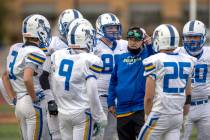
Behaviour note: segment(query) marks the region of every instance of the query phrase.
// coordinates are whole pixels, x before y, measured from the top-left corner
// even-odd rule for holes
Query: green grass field
[[[19,127],[18,124],[14,123],[16,124],[7,124],[5,123],[1,124],[0,122],[0,140],[21,140],[22,136],[21,137],[21,132]],[[4,113],[13,112],[14,114],[13,110],[14,109],[9,106],[5,105],[0,105],[0,114]],[[197,130],[193,129],[193,132],[191,137],[190,140],[196,140],[196,131]]]
[[[21,135],[19,127],[17,124],[0,124],[0,140],[21,140]]]
[[[21,140],[21,135],[19,127],[17,124],[0,124],[0,140]],[[190,139],[191,140],[196,140],[196,133],[194,128],[193,133]]]

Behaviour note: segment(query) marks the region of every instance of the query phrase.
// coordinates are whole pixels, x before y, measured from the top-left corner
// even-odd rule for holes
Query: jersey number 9
[[[73,61],[72,60],[64,59],[63,59],[60,64],[59,70],[58,74],[61,76],[64,76],[65,77],[64,88],[65,90],[69,91],[70,88],[69,83],[72,71],[73,63]]]

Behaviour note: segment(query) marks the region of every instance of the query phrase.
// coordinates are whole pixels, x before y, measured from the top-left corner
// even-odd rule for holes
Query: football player
[[[191,90],[191,81],[190,79],[193,72],[194,65],[196,60],[191,56],[180,53],[174,53],[173,51],[178,47],[179,41],[179,35],[177,29],[173,26],[168,24],[164,24],[159,26],[154,30],[153,35],[153,46],[157,54],[151,56],[143,61],[144,66],[145,70],[144,75],[147,77],[146,82],[146,92],[144,100],[144,107],[146,118],[146,122],[139,135],[138,140],[155,140],[159,139],[164,140],[178,140],[180,136],[180,130],[183,120],[183,108],[189,107]],[[187,95],[187,100],[185,99]]]
[[[77,24],[68,27],[68,34],[67,39],[69,47],[70,48],[59,50],[53,53],[51,57],[52,65],[52,88],[55,95],[56,100],[58,104],[58,108],[59,114],[58,114],[61,136],[63,140],[75,140],[90,139],[92,135],[93,121],[96,122],[94,127],[98,129],[106,125],[107,120],[102,108],[102,106],[99,100],[96,81],[97,73],[101,72],[102,68],[102,64],[101,59],[89,52],[91,51],[95,41],[94,32],[92,25],[88,22]],[[98,133],[96,129],[95,134]]]
[[[59,127],[57,115],[58,113],[56,101],[54,99],[52,92],[50,88],[50,73],[51,69],[50,67],[51,63],[50,59],[50,55],[57,50],[58,50],[69,47],[68,46],[67,39],[67,26],[75,19],[83,19],[83,17],[81,13],[78,10],[74,9],[65,9],[60,15],[58,21],[58,28],[59,34],[58,36],[54,36],[53,35],[52,40],[48,49],[48,53],[47,58],[43,66],[44,71],[40,77],[40,82],[42,86],[42,88],[46,91],[44,91],[47,96],[46,95],[46,99],[48,103],[48,112],[47,116],[49,129],[53,140],[60,140],[61,138],[59,130]]]
[[[192,99],[190,108],[189,113],[185,118],[187,118],[184,124],[184,129],[183,140],[188,140],[190,137],[192,131],[193,125],[194,124],[197,129],[197,139],[200,140],[210,140],[210,132],[209,134],[210,126],[210,112],[208,106],[208,95],[210,92],[210,77],[209,73],[210,63],[210,59],[209,55],[210,49],[209,47],[204,47],[204,45],[206,41],[206,28],[203,22],[202,22],[198,20],[191,20],[186,23],[183,28],[183,46],[185,47],[178,48],[176,51],[184,53],[194,57],[197,58],[197,63],[196,61],[194,73],[192,79]]]
[[[116,119],[114,115],[108,111],[107,100],[109,83],[112,71],[113,71],[115,55],[123,53],[127,50],[127,41],[121,39],[122,33],[122,27],[120,22],[116,15],[115,15],[111,13],[105,13],[101,15],[100,15],[96,21],[97,37],[98,38],[96,47],[94,49],[94,54],[98,56],[102,59],[103,63],[103,69],[97,81],[99,94],[101,103],[102,103],[104,111],[107,115],[108,121],[108,123],[103,133],[96,138],[98,140],[100,139],[105,140],[112,140],[117,139]]]
[[[41,138],[46,140],[50,139],[50,137],[47,126],[46,115],[46,111],[45,107],[47,102],[44,102],[45,95],[39,83],[39,77],[42,72],[43,68],[42,68],[44,61],[45,63],[46,56],[43,50],[46,50],[50,43],[51,37],[51,30],[50,25],[48,21],[45,17],[41,15],[35,14],[36,15],[31,15],[25,18],[22,24],[22,29],[23,43],[17,43],[13,45],[10,49],[7,59],[7,68],[2,78],[3,82],[5,88],[7,93],[13,98],[13,103],[15,106],[15,114],[20,124],[21,128],[22,135],[24,140],[40,140]]]
[[[68,46],[67,38],[67,34],[68,30],[67,31],[68,24],[69,24],[75,19],[79,18],[83,18],[83,15],[80,13],[81,12],[75,9],[67,9],[65,10],[60,14],[57,25],[58,27],[59,34],[58,36],[54,36],[52,37],[52,41],[49,47],[49,51],[52,55],[53,52],[62,48],[67,48]]]

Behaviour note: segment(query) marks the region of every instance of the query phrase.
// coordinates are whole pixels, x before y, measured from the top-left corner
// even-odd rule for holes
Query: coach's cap
[[[140,41],[144,39],[144,35],[142,31],[139,27],[133,27],[129,29],[127,33],[127,39],[131,38],[135,38],[136,40]]]

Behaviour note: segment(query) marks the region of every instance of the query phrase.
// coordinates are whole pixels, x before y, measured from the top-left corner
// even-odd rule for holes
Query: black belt
[[[108,97],[108,95],[104,94],[105,95],[100,95],[100,97]]]

